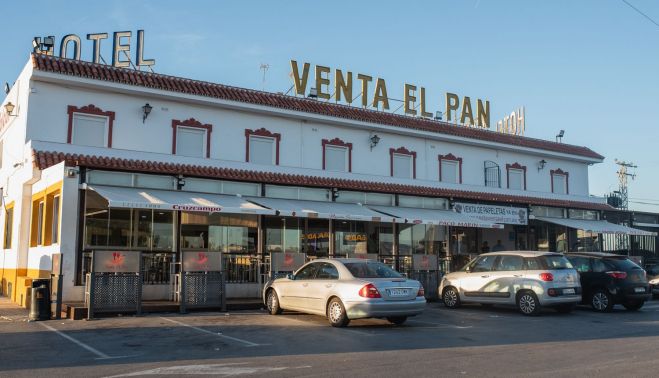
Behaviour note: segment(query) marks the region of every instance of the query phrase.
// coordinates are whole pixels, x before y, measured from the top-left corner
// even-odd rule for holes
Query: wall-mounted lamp
[[[379,143],[380,139],[380,138],[377,134],[373,134],[370,138],[370,148],[371,150]]]
[[[151,112],[153,108],[153,107],[148,104],[150,103],[146,103],[142,108],[143,112],[143,124]]]
[[[8,103],[4,105],[6,111],[9,116],[17,116],[11,113],[15,110],[15,105],[10,102],[6,102]]]
[[[178,175],[176,178],[176,180],[177,190],[181,190],[185,185],[185,179],[183,175]]]
[[[543,159],[538,162],[538,171],[543,170],[545,166],[547,162],[547,161]]]
[[[560,131],[556,136],[556,142],[561,143],[562,143],[562,139],[564,135],[565,130],[560,130]]]

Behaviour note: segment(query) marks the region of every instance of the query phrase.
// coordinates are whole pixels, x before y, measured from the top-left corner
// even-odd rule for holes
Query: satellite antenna
[[[5,82],[4,89],[5,93],[8,94],[9,94],[9,93],[11,89],[11,88],[7,82]]]

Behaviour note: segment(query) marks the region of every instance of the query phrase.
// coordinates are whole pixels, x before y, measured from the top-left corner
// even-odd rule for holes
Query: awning
[[[179,191],[169,191],[165,190],[119,187],[93,185],[86,188],[95,192],[107,200],[109,208],[127,208],[175,210],[211,213],[215,212],[249,214],[274,214],[274,211],[257,205],[237,196]]]
[[[558,218],[536,217],[535,219],[547,222],[565,226],[572,228],[595,233],[612,234],[621,234],[647,236],[656,236],[656,233],[646,231],[612,223],[602,220],[586,220],[576,219]]]
[[[366,221],[393,222],[395,217],[380,213],[358,204],[341,203],[333,202],[310,201],[257,197],[243,197],[249,201],[262,206],[277,211],[279,215],[286,216],[332,219],[340,219]]]
[[[405,222],[409,223],[441,225],[445,226],[464,227],[495,228],[499,229],[504,227],[503,225],[484,221],[467,216],[453,211],[445,210],[438,210],[415,208],[377,206],[367,206],[378,212],[400,218],[397,222],[401,223]]]

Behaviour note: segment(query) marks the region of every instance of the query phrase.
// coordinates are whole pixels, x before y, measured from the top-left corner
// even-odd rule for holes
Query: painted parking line
[[[236,342],[240,343],[248,347],[255,347],[260,346],[266,344],[259,344],[255,343],[242,339],[225,335],[220,333],[213,332],[202,328],[187,324],[180,321],[175,320],[163,317],[159,318],[185,327],[193,329],[200,332]]]
[[[286,370],[303,369],[308,369],[313,367],[309,365],[289,367],[285,366],[270,367],[258,366],[260,367],[249,366],[247,362],[239,363],[208,364],[162,367],[158,368],[111,376],[107,378],[131,377],[149,375],[174,375],[178,376],[185,375],[202,375],[225,376],[232,376],[256,374],[263,374],[281,372]]]
[[[94,348],[89,345],[82,342],[42,322],[39,322],[38,324],[68,340],[97,356],[96,360],[107,359],[114,359],[130,357],[131,356],[110,356]]]

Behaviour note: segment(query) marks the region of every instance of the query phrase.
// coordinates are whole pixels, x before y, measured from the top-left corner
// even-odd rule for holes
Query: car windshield
[[[616,270],[617,269],[623,271],[627,271],[635,269],[640,269],[642,268],[632,261],[626,258],[608,258],[604,260],[606,261],[610,264],[614,266]]]
[[[351,273],[355,278],[401,278],[402,275],[383,263],[375,262],[355,262],[353,263],[346,263],[344,264]]]
[[[545,255],[538,258],[545,269],[554,270],[569,269],[573,269],[573,265],[571,264],[569,260],[562,255]]]

